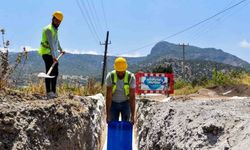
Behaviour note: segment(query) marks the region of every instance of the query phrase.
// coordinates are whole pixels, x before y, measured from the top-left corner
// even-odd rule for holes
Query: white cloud
[[[72,49],[62,49],[67,52],[65,53],[78,54],[85,54],[100,55],[104,55],[102,54],[101,54],[93,50],[88,50]],[[21,47],[17,50],[11,49],[8,50],[14,52],[19,52],[24,50],[24,47],[26,51],[38,51],[39,48],[34,48],[30,46],[19,46]],[[1,47],[0,50],[2,51]]]
[[[89,54],[96,55],[101,55],[95,51],[87,51],[83,53],[85,54]]]
[[[70,49],[65,49],[63,50],[67,52],[65,53],[79,54],[90,54],[95,55],[99,55],[101,54],[93,50],[86,50],[72,49],[74,50]]]
[[[128,57],[142,57],[146,55],[144,53],[144,55],[138,52],[134,52],[136,53],[124,54],[123,54],[119,56]]]
[[[8,48],[9,49],[0,48],[0,51],[4,53],[6,53],[8,49],[8,52],[12,52],[15,50]]]
[[[87,51],[76,49],[71,50],[73,49],[64,49],[63,50],[67,52],[65,53],[80,54],[89,54],[98,55],[98,53],[96,51],[92,50],[85,50]],[[26,47],[24,48],[28,51],[36,51],[40,48],[34,48],[30,46],[21,46],[20,48],[23,52],[23,48]]]
[[[30,46],[21,46],[20,48],[22,52],[24,49],[24,47],[26,51],[37,51],[39,49],[37,48],[33,48]]]
[[[249,42],[246,40],[242,40],[239,45],[241,46],[239,47],[246,48],[250,48],[250,42]]]

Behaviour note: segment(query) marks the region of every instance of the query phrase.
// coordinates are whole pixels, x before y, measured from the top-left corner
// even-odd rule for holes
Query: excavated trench
[[[105,149],[106,132],[105,107],[105,101],[103,95],[99,94],[92,96],[85,97],[68,95],[69,96],[63,96],[53,100],[46,100],[39,95],[29,95],[14,91],[0,91],[0,150],[30,150],[37,149],[60,150],[64,149],[71,150],[98,150]]]
[[[249,115],[250,111],[250,98],[240,99],[212,99],[214,100],[202,99],[193,100],[185,98],[174,99],[164,102],[155,101],[151,99],[137,99],[137,121],[134,127],[134,135],[137,145],[135,149],[145,150],[152,149],[156,150],[187,149],[230,149],[234,150],[243,149],[248,149],[250,141],[250,119]],[[63,149],[72,150],[99,150],[103,149],[106,138],[106,133],[105,110],[104,105],[105,103],[103,95],[99,94],[94,96],[85,97],[75,96],[64,96],[50,101],[42,100],[43,98],[36,95],[26,95],[22,93],[12,92],[2,93],[0,90],[0,150],[7,150],[38,149],[59,150]]]

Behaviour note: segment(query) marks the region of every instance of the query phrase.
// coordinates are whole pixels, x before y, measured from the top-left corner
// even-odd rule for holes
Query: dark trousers
[[[128,99],[127,101],[119,103],[113,102],[112,101],[110,115],[111,116],[110,121],[119,121],[119,116],[121,112],[121,117],[122,121],[129,121],[130,119],[130,114],[131,112],[130,107]]]
[[[47,93],[52,92],[56,93],[56,86],[58,74],[58,63],[57,63],[52,70],[52,73],[51,71],[50,76],[56,76],[53,78],[45,78],[46,91]],[[46,69],[46,73],[48,72],[53,63],[53,57],[51,55],[45,54],[46,55],[42,55],[43,61],[44,59]]]

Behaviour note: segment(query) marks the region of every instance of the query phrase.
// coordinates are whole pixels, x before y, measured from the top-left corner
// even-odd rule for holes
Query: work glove
[[[61,54],[62,52],[63,56],[66,52],[64,51],[60,51]]]
[[[56,62],[57,63],[58,62],[57,58],[53,57],[53,62],[55,63]]]

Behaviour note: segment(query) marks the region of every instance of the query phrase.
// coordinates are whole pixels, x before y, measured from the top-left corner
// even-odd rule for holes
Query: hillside
[[[191,46],[186,46],[185,67],[185,72],[189,74],[185,78],[189,80],[202,76],[211,76],[211,69],[217,68],[220,70],[224,70],[239,69],[239,66],[248,70],[250,69],[250,64],[243,60],[235,56],[213,48],[202,48]],[[139,71],[146,71],[151,72],[154,66],[161,64],[171,63],[174,68],[176,78],[177,77],[181,76],[182,72],[181,71],[182,67],[181,63],[182,57],[182,48],[178,45],[177,45],[163,41],[156,44],[152,49],[148,56],[144,57],[127,58],[129,65],[129,70],[134,72]],[[87,79],[85,78],[92,77],[97,78],[97,81],[101,79],[103,63],[103,55],[77,54],[72,54],[68,53],[60,59],[60,66],[59,70],[61,75],[74,76],[76,80]],[[41,57],[37,54],[36,50],[28,53],[28,56],[26,61],[19,65],[14,75],[15,80],[19,80],[32,82],[37,80],[36,75],[40,72],[44,72],[44,63]],[[113,69],[113,63],[116,56],[108,56],[107,61],[107,70],[110,71]],[[16,53],[11,53],[9,55],[11,64],[13,64],[18,54]]]
[[[231,54],[225,52],[219,49],[211,48],[201,48],[189,45],[191,46],[185,46],[185,59],[188,60],[194,59],[199,60],[205,60],[232,65],[232,66],[243,67],[247,69],[250,69],[250,64],[247,62]],[[183,51],[181,46],[164,41],[158,43],[152,48],[151,53],[146,57],[150,60],[152,60],[158,57],[163,57],[168,56],[166,57],[171,58],[182,59],[183,55]]]
[[[103,56],[101,55],[81,54],[74,54],[67,53],[60,59],[59,63],[60,65],[60,74],[75,75],[92,76],[96,76],[101,75],[102,68],[103,66],[102,61],[103,63]],[[41,56],[38,55],[36,51],[32,51],[28,53],[28,58],[26,61],[24,65],[20,65],[19,68],[23,73],[27,73],[31,74],[41,72],[43,72],[45,67]],[[109,70],[113,69],[113,65],[114,59],[117,57],[113,56],[109,56],[107,60],[107,66],[108,70]],[[144,57],[140,57],[138,58],[127,58],[129,64],[135,64],[139,62],[144,59]],[[13,64],[18,54],[16,53],[10,53],[10,60],[11,64]]]
[[[147,72],[152,72],[157,69],[159,73],[160,72],[169,65],[171,64],[172,67],[174,72],[175,78],[181,78],[186,80],[187,81],[191,81],[203,78],[207,78],[207,79],[212,77],[212,72],[214,68],[218,71],[227,72],[234,70],[235,71],[245,71],[245,69],[240,67],[237,67],[230,65],[216,62],[204,60],[189,60],[185,61],[184,73],[182,73],[182,61],[177,59],[162,58],[152,63],[146,63],[142,62],[137,65],[133,65],[131,66],[132,70]],[[140,70],[136,69],[140,67]],[[159,69],[159,65],[161,69]]]

